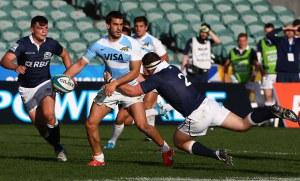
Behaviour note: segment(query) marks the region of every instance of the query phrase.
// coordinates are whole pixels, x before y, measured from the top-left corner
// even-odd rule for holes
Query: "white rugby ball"
[[[75,87],[75,83],[74,82],[69,76],[62,74],[58,75],[56,75],[52,77],[52,84],[55,90],[59,92],[67,93],[73,91]]]

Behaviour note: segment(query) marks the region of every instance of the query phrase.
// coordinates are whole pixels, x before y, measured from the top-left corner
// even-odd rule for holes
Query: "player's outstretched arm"
[[[8,52],[2,57],[2,58],[0,62],[0,65],[7,69],[13,70],[17,72],[17,73],[24,74],[26,70],[26,67],[22,65],[18,65],[12,62],[16,59],[16,55],[14,53]]]
[[[62,59],[64,65],[67,70],[70,66],[71,68],[72,62],[72,61],[70,57],[69,52],[64,48],[61,54],[60,55],[60,56]]]
[[[131,61],[130,64],[130,72],[121,77],[120,78],[113,81],[105,86],[105,94],[108,96],[112,95],[112,94],[116,89],[119,86],[129,82],[137,78],[139,74],[141,63],[141,61]]]
[[[84,58],[80,58],[77,62],[68,68],[64,73],[64,74],[69,76],[73,78],[73,77],[81,71],[88,63],[89,62],[84,59]]]
[[[133,96],[131,97],[143,95],[144,93],[140,85],[141,84],[138,84],[134,86],[132,86],[128,84],[124,84],[118,87],[118,89],[124,94],[128,96]]]

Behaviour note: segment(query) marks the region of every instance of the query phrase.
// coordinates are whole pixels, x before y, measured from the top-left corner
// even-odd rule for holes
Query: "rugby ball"
[[[54,90],[59,92],[66,93],[73,91],[75,87],[75,83],[74,82],[69,76],[62,74],[58,75],[56,75],[52,77],[52,83]]]

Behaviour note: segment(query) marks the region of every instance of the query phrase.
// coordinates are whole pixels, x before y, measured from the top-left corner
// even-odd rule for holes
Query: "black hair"
[[[160,60],[159,54],[158,56],[157,54],[153,52],[148,52],[150,53],[145,54],[143,58],[142,59],[143,66],[144,64],[145,66],[150,64],[156,61]]]
[[[300,19],[295,19],[293,22],[293,26],[297,26],[300,25]]]
[[[144,22],[145,25],[148,26],[148,21],[146,17],[144,16],[139,16],[134,19],[134,24],[136,24],[138,22]]]
[[[36,16],[32,18],[31,21],[31,27],[32,27],[37,23],[38,23],[42,26],[44,26],[48,24],[48,21],[46,17],[42,16]]]
[[[238,36],[238,40],[243,37],[246,37],[248,40],[248,34],[246,33],[240,33]]]
[[[112,11],[108,13],[105,19],[106,23],[109,24],[111,23],[113,17],[114,18],[119,19],[123,19],[124,21],[124,18],[121,12],[119,11]]]
[[[266,23],[264,26],[265,30],[267,28],[273,28],[274,30],[274,24],[270,23]]]

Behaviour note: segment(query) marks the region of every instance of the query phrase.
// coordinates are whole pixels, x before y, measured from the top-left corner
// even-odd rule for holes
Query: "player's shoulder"
[[[131,36],[123,35],[122,34],[122,38],[120,42],[121,44],[129,47],[138,46],[140,47],[140,45],[138,41],[132,37]]]
[[[23,37],[18,40],[17,41],[18,44],[23,44],[31,42],[30,41],[30,40],[29,36],[24,36],[26,37]]]
[[[51,37],[46,37],[46,42],[45,40],[46,43],[51,45],[58,44],[59,44],[59,42]]]

